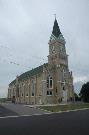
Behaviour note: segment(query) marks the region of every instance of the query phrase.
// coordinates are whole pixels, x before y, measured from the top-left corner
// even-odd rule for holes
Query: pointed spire
[[[58,38],[61,33],[60,29],[59,28],[58,23],[56,19],[56,15],[55,14],[55,19],[53,29],[52,34],[56,37]]]

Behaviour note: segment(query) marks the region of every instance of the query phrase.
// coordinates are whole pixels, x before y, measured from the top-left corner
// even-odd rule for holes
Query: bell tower
[[[65,41],[65,40],[62,34],[58,25],[57,19],[55,18],[53,29],[50,39],[48,45],[49,43],[49,52],[48,61],[49,65],[51,68],[56,66],[60,66],[60,64],[68,66],[68,60],[67,59],[68,55],[66,54]]]
[[[56,17],[55,18],[55,19],[52,32],[50,39],[48,45],[49,43],[49,47],[48,64],[49,72],[52,73],[53,79],[53,89],[54,97],[55,95],[58,102],[62,101],[66,102],[72,97],[73,97],[73,80],[71,72],[69,72],[68,63],[68,56],[66,52],[66,48],[65,45],[66,43],[64,38],[62,34],[58,25],[58,23]],[[70,94],[71,92],[72,94]]]

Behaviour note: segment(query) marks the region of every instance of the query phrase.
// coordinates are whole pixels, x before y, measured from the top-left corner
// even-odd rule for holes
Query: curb
[[[46,110],[38,108],[35,109],[37,109],[50,113],[55,113],[47,110]]]
[[[50,113],[50,114],[59,113],[72,112],[80,111],[87,110],[89,109],[89,108],[84,108],[72,110],[68,110],[64,111],[53,112],[46,110],[38,108],[39,109],[43,111],[46,111]]]

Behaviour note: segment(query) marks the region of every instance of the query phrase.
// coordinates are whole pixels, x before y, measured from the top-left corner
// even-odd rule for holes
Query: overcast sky
[[[69,69],[73,71],[74,81],[74,82],[83,81],[83,82],[88,80],[89,78],[89,23],[89,0],[0,0],[0,97],[2,96],[6,96],[7,94],[8,85],[16,76],[40,65],[47,61],[48,49],[48,43],[52,30],[54,22],[54,14],[56,13],[58,23],[61,31],[66,41],[66,46],[67,52],[69,55]]]

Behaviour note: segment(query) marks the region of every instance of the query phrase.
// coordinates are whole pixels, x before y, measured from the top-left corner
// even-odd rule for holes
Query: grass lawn
[[[38,108],[46,110],[53,112],[65,111],[70,110],[81,109],[85,108],[89,108],[89,103],[85,103],[84,105],[84,103],[80,103],[80,104],[75,103],[73,104],[63,105],[49,106],[41,106]]]

